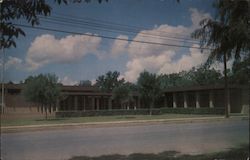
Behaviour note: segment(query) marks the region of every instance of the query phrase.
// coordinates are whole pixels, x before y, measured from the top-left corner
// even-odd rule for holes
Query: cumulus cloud
[[[21,69],[24,67],[23,60],[19,58],[11,56],[9,56],[5,62],[5,68],[6,70],[10,68]],[[2,66],[2,61],[0,64],[1,68]]]
[[[120,55],[121,54],[126,51],[126,48],[128,44],[128,41],[124,41],[116,39],[113,43],[111,47],[111,55],[112,57],[116,57]],[[123,35],[119,35],[117,38],[121,39],[128,40],[128,36]]]
[[[63,77],[62,79],[60,78],[59,77],[59,82],[63,84],[64,85],[74,85],[78,84],[78,82],[74,80],[67,76]]]
[[[184,70],[188,70],[205,62],[208,56],[208,53],[201,53],[199,49],[191,48],[185,51],[181,50],[177,47],[172,46],[168,46],[144,44],[133,42],[129,42],[127,51],[131,59],[126,64],[127,69],[124,74],[125,79],[128,81],[135,82],[142,71],[145,70],[155,73],[160,74],[165,74],[177,72]],[[133,40],[140,41],[145,41],[149,42],[169,44],[180,45],[188,45],[181,39],[174,39],[168,37],[177,37],[181,35],[189,35],[194,29],[198,27],[200,20],[211,15],[199,11],[196,9],[192,8],[190,9],[192,25],[188,27],[183,26],[179,25],[180,26],[163,25],[157,26],[151,30],[144,30],[138,33]],[[176,58],[179,53],[183,54],[180,58]],[[191,44],[190,46],[195,47],[200,47],[195,44]],[[160,38],[155,36],[162,36]],[[170,33],[175,33],[174,35]]]
[[[211,18],[211,15],[209,13],[205,13],[196,9],[197,8],[190,8],[189,10],[191,13],[191,18],[192,24],[191,29],[195,29],[199,27],[199,24],[202,19],[207,18]]]
[[[93,37],[80,35],[71,35],[58,39],[53,35],[48,34],[44,34],[35,38],[27,52],[26,62],[30,70],[34,70],[39,68],[46,64],[53,63],[67,63],[75,61],[80,59],[89,53],[96,54],[97,51],[101,41],[101,38],[97,37]]]

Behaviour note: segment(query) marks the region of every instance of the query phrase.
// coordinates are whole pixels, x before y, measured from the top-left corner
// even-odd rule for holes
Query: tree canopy
[[[79,86],[82,86],[87,87],[92,86],[92,84],[90,80],[81,80],[79,84]]]
[[[48,108],[51,112],[52,107],[55,107],[57,99],[59,98],[60,92],[60,87],[57,82],[58,82],[58,78],[53,74],[44,74],[46,75],[41,74],[37,76],[32,76],[28,77],[25,81],[25,86],[23,92],[24,95],[27,100],[34,103],[39,104],[42,111],[45,109],[46,115],[46,119],[47,117],[47,112]]]
[[[200,39],[201,44],[202,46],[211,47],[212,50],[210,55],[209,60],[211,60],[215,58],[219,60],[223,58],[223,54],[226,54],[228,58],[231,58],[233,54],[236,59],[240,57],[241,54],[249,54],[250,44],[250,0],[218,0],[214,3],[217,13],[215,19],[209,18],[203,19],[200,23],[201,28],[194,31],[192,35],[195,38]]]
[[[25,36],[25,32],[23,31],[21,27],[14,23],[14,21],[20,19],[24,19],[27,23],[33,25],[31,26],[39,25],[39,16],[49,16],[52,10],[51,6],[45,1],[47,0],[4,0],[0,5],[1,5],[0,9],[1,14],[0,15],[0,33],[1,31],[0,49],[5,48],[16,47],[16,40],[21,34],[21,36]],[[91,0],[55,0],[53,1],[58,4],[65,3],[63,4],[74,3],[87,2],[91,2]],[[98,0],[99,4],[100,3],[104,0]]]
[[[112,72],[113,71],[110,71],[108,72],[104,75],[99,76],[96,80],[96,84],[95,85],[100,89],[103,91],[108,92],[112,92],[112,90],[116,87],[120,86],[125,82],[124,78],[119,79],[120,77],[120,73],[116,71]]]
[[[160,86],[160,82],[156,74],[153,74],[146,71],[145,71],[141,73],[138,79],[137,84],[138,90],[143,99],[147,99],[150,103],[150,115],[151,113],[151,109],[155,107],[154,106],[156,100],[162,93]]]

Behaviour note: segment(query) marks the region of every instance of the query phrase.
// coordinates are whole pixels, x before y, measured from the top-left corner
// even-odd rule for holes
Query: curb
[[[249,120],[249,116],[233,116],[227,119],[223,118],[225,117],[219,116],[221,117],[207,117],[187,118],[183,118],[163,119],[145,120],[125,121],[104,122],[95,122],[77,123],[57,124],[51,124],[37,125],[17,126],[11,126],[1,127],[2,134],[3,133],[21,132],[36,131],[45,130],[62,129],[72,127],[105,127],[119,127],[123,126],[140,125],[149,125],[167,123],[184,123],[205,122],[223,121],[242,120]]]

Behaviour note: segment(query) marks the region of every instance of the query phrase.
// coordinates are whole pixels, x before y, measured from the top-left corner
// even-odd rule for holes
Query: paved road
[[[66,160],[73,156],[82,155],[90,155],[90,156],[106,154],[112,154],[117,153],[122,154],[153,152],[157,153],[162,151],[171,150],[175,150],[184,153],[194,154],[217,151],[235,146],[244,143],[248,143],[249,135],[249,124],[248,120],[235,120],[237,121],[215,122],[206,122],[178,124],[169,124],[147,125],[137,126],[115,127],[82,128],[78,128],[63,130],[56,130],[33,132],[14,133],[2,134],[2,157],[6,160]]]

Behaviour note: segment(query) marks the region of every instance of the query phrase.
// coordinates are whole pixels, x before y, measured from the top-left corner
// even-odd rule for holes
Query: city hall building
[[[112,93],[102,92],[98,88],[94,87],[72,86],[61,86],[61,96],[58,100],[55,107],[53,111],[87,111],[110,110],[114,110],[124,109],[128,110],[133,109],[144,109],[145,107],[144,103],[141,99],[139,93],[133,93],[132,97],[132,101],[119,102],[112,99]],[[163,95],[163,101],[161,106],[165,108],[224,108],[224,86],[222,85],[214,86],[216,85],[210,86],[200,86],[178,87],[174,87],[164,90]],[[5,93],[4,97],[5,105],[5,113],[16,112],[37,112],[37,105],[26,101],[22,93],[24,86],[23,84],[5,84]],[[231,113],[240,113],[245,110],[249,110],[250,94],[250,90],[248,86],[231,85],[229,88],[230,98],[229,104]]]

